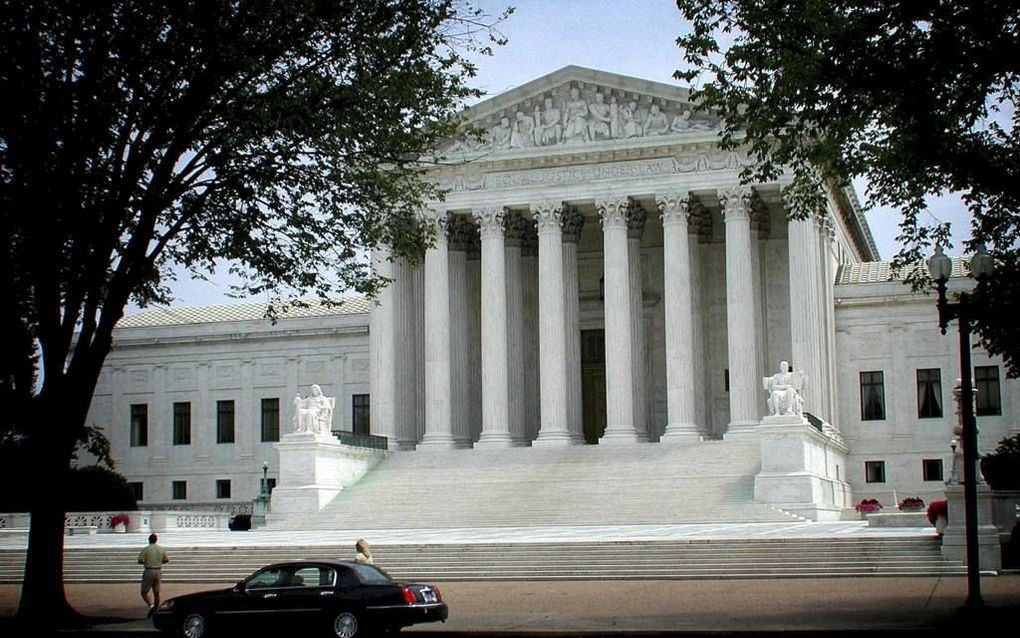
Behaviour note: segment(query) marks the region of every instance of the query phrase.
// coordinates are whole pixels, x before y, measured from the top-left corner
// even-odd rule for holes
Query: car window
[[[361,584],[371,585],[378,584],[388,584],[393,581],[385,572],[375,566],[362,564],[356,564],[351,566]]]
[[[290,571],[279,568],[270,568],[258,572],[248,579],[246,583],[246,588],[251,589],[257,589],[283,586],[283,583],[289,580]]]
[[[321,566],[309,566],[298,568],[295,572],[291,581],[291,586],[318,587],[333,586],[334,582],[334,573],[332,569]]]

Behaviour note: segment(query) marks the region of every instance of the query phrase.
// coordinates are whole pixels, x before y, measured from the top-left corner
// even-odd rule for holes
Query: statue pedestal
[[[346,487],[354,483],[388,454],[381,450],[357,447],[343,444],[331,435],[317,435],[310,433],[294,433],[283,436],[275,446],[279,453],[280,471],[280,481],[272,493],[268,522],[272,523],[288,516],[318,512]]]
[[[756,428],[760,443],[762,467],[755,479],[754,499],[814,521],[839,521],[842,509],[850,504],[850,489],[844,478],[848,449],[836,438],[827,436],[811,425],[803,416],[795,415],[765,417]]]
[[[977,494],[979,569],[983,571],[998,571],[1001,567],[1001,550],[998,531],[993,521],[993,492],[987,484],[976,485]],[[942,539],[942,554],[946,559],[966,564],[965,499],[963,484],[947,484],[945,489],[948,508],[948,525],[944,531]]]

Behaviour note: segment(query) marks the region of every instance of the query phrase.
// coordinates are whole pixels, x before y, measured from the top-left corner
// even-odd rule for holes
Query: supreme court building
[[[332,428],[384,436],[393,455],[445,449],[609,445],[680,446],[754,436],[767,412],[763,379],[777,372],[780,361],[803,373],[803,410],[820,432],[846,450],[846,463],[828,479],[849,486],[856,497],[940,496],[950,470],[954,380],[960,375],[956,339],[939,335],[934,298],[912,292],[880,257],[852,189],[832,188],[825,209],[804,220],[788,220],[779,182],[740,187],[739,173],[751,160],[739,152],[718,149],[719,120],[692,107],[683,88],[570,66],[480,103],[465,112],[470,124],[486,131],[484,142],[465,136],[440,148],[441,161],[423,170],[447,191],[446,199],[421,213],[436,235],[419,269],[378,249],[372,256],[374,269],[392,280],[375,303],[353,298],[337,308],[294,309],[273,325],[261,317],[265,306],[171,308],[127,317],[121,322],[93,403],[92,422],[105,428],[117,463],[143,503],[236,501],[253,498],[264,461],[275,478],[277,441],[291,429],[291,398],[315,384],[336,401]],[[1000,361],[974,351],[981,447],[986,451],[1020,427],[1020,388],[1006,378]],[[964,264],[957,259],[951,289],[965,288]]]

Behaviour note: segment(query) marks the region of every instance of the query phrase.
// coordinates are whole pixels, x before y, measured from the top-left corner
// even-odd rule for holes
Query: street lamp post
[[[267,476],[269,465],[267,461],[264,461],[262,468],[263,472],[263,476],[261,480],[260,493],[260,498],[261,498],[267,501],[269,497],[268,480]]]
[[[936,284],[938,295],[937,305],[941,332],[945,335],[948,323],[954,319],[958,321],[961,375],[962,439],[964,462],[965,537],[968,585],[966,607],[978,607],[983,605],[980,587],[980,572],[977,509],[977,486],[976,467],[978,455],[976,422],[974,413],[971,362],[971,342],[970,335],[973,310],[965,295],[955,302],[949,302],[947,298],[947,284],[952,268],[952,260],[944,254],[941,246],[937,246],[935,254],[928,261],[929,271]],[[990,274],[993,265],[992,258],[986,254],[983,245],[979,245],[971,261],[970,267],[971,275],[979,280]]]

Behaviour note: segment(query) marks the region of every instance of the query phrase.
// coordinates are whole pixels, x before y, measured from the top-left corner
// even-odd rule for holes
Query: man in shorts
[[[162,565],[170,561],[169,556],[165,550],[157,544],[158,536],[154,533],[148,537],[148,546],[140,552],[137,562],[144,567],[141,583],[141,596],[149,608],[147,616],[151,616],[160,605],[160,589]],[[150,599],[150,589],[153,593],[154,599]]]

